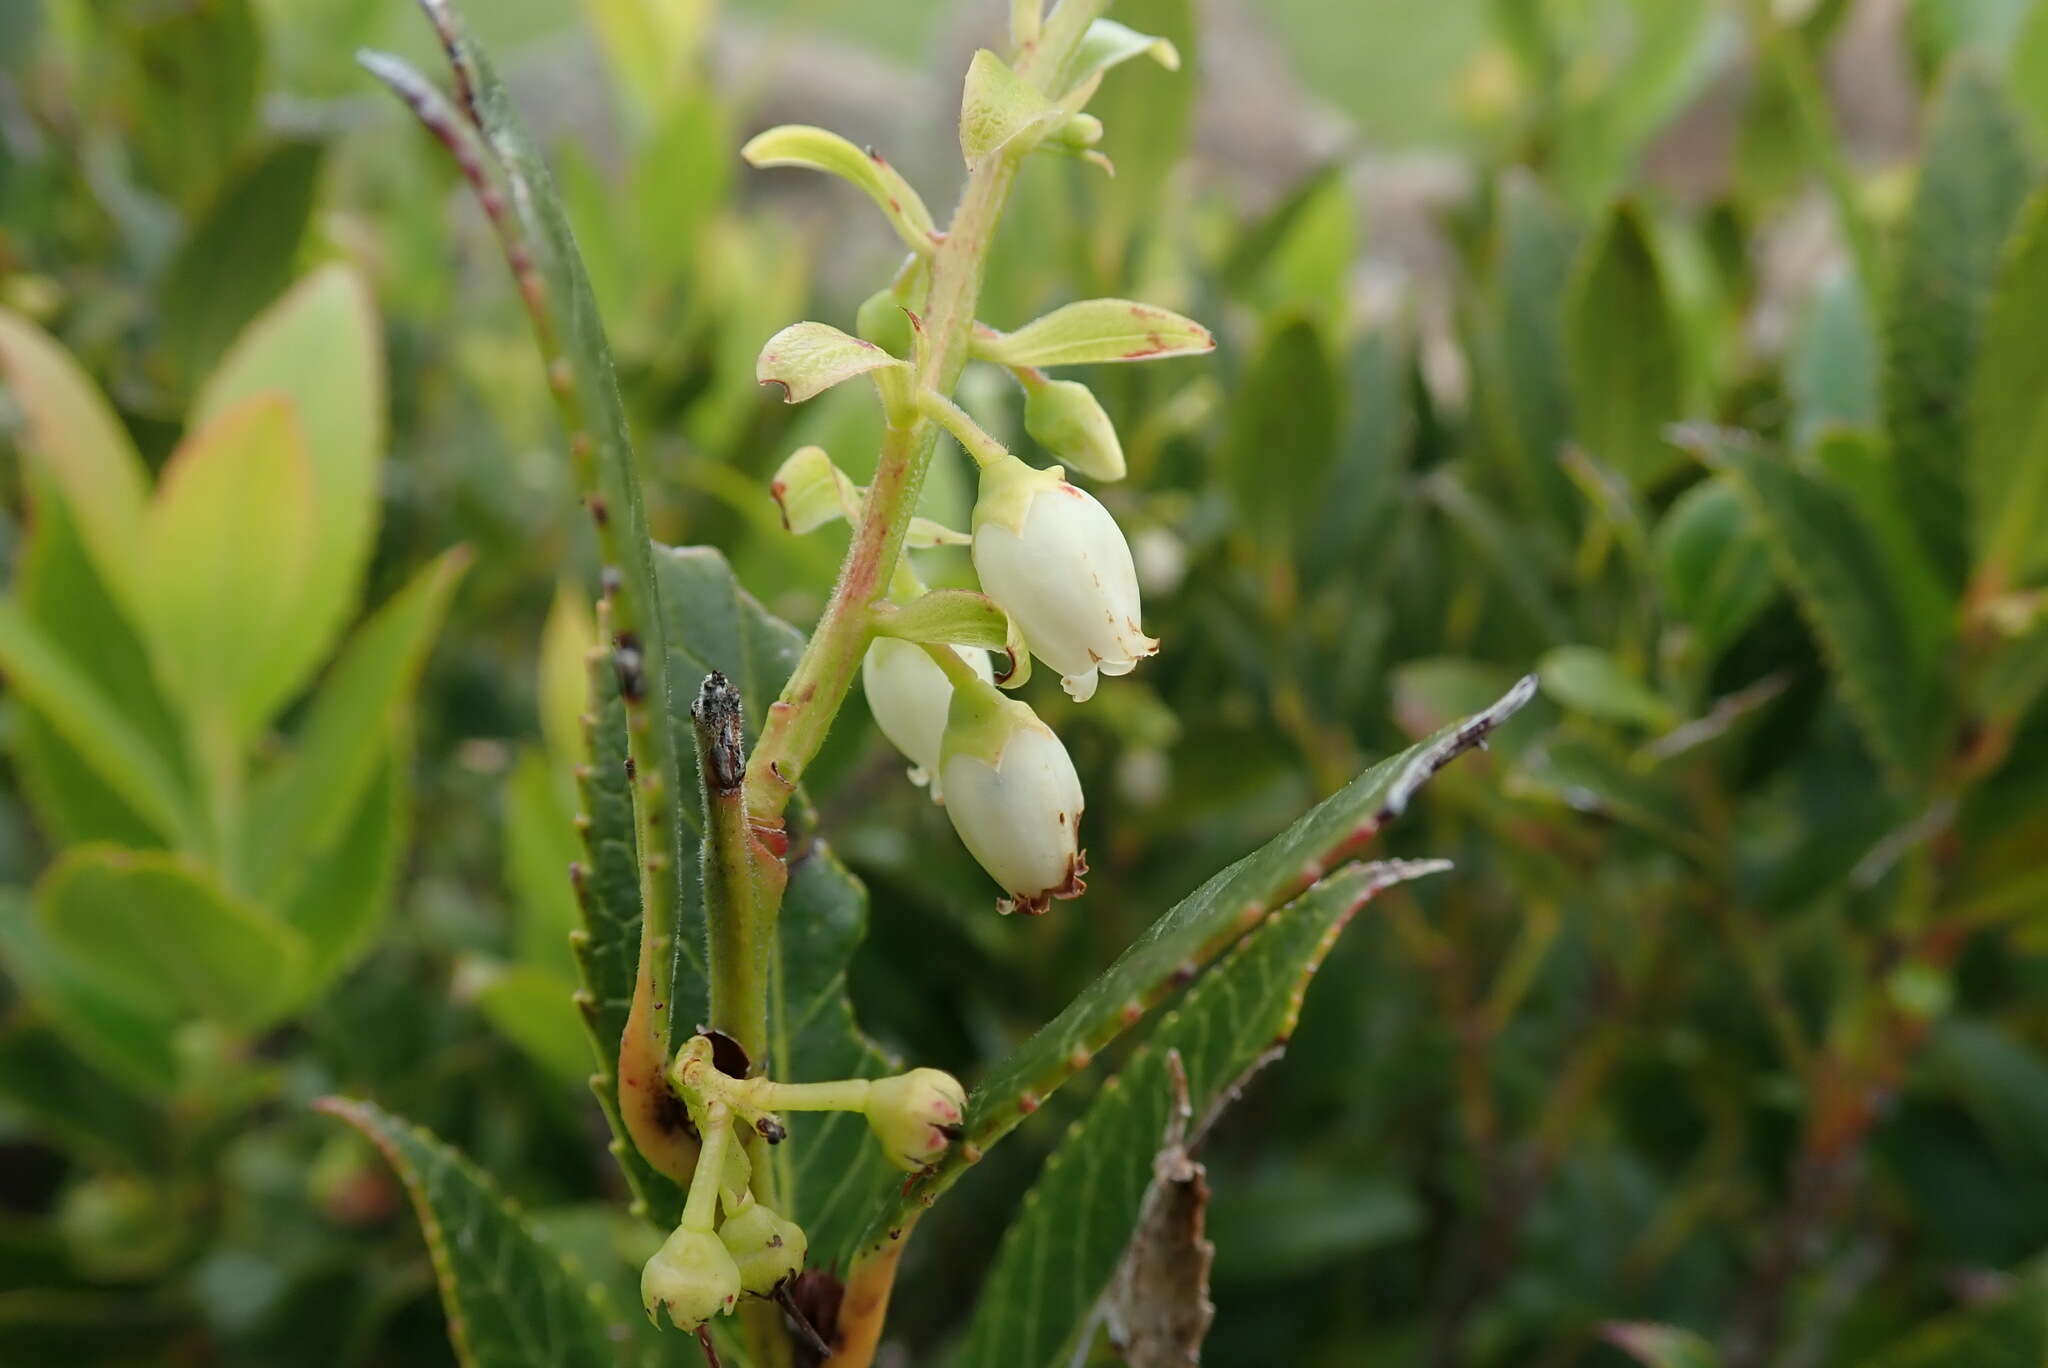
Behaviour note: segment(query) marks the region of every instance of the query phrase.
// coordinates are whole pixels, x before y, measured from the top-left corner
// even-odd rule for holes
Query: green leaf
[[[22,453],[43,466],[60,489],[99,576],[118,602],[132,608],[141,574],[141,535],[149,489],[148,475],[127,434],[99,392],[62,347],[26,319],[0,309],[0,365],[14,402],[22,408],[28,425]]]
[[[143,1007],[108,991],[91,978],[44,933],[29,898],[12,890],[0,890],[0,951],[11,979],[25,998],[75,1050],[129,1088],[149,1096],[169,1093],[177,1081],[179,1062],[172,1043],[178,1021],[176,1013]]]
[[[547,756],[530,748],[521,754],[503,790],[502,842],[506,884],[517,901],[516,957],[520,965],[565,976],[574,973],[569,937],[580,922],[570,872],[580,854],[575,833]]]
[[[202,867],[180,856],[94,845],[71,848],[44,876],[34,893],[41,925],[55,945],[110,992],[152,1013],[193,1013],[246,1033],[275,1021],[293,1001],[305,970],[306,950],[302,937],[224,892]]]
[[[409,815],[404,752],[395,742],[386,741],[380,764],[350,819],[329,842],[304,853],[278,897],[279,918],[304,936],[308,950],[306,979],[300,997],[309,1000],[372,947],[390,904]]]
[[[188,198],[207,194],[239,153],[254,117],[264,74],[264,43],[253,0],[196,0],[175,6],[125,5],[118,19],[103,19],[107,37],[116,41],[127,59],[135,107],[158,115],[137,120],[134,140],[158,187]]]
[[[1788,365],[1787,384],[1794,405],[1793,444],[1802,448],[1827,426],[1838,424],[1857,426],[1874,425],[1880,417],[1878,341],[1860,281],[1852,271],[1842,270],[1818,289]]]
[[[803,167],[837,175],[861,189],[880,208],[896,232],[913,252],[927,253],[933,250],[937,227],[923,200],[898,171],[871,149],[864,152],[840,135],[815,127],[785,124],[757,135],[742,147],[740,155],[756,168]]]
[[[316,141],[287,140],[276,143],[223,184],[171,257],[158,287],[157,308],[159,331],[182,376],[192,381],[208,372],[244,326],[288,285],[301,238],[312,213],[324,148]]]
[[[962,589],[936,589],[880,614],[876,629],[879,634],[907,641],[941,643],[1003,649],[1008,639],[1009,618],[986,594]]]
[[[884,369],[907,369],[907,365],[876,345],[822,323],[801,321],[778,332],[762,349],[756,367],[757,382],[781,386],[786,403],[801,403],[856,376]]]
[[[1546,695],[1564,707],[1605,721],[1657,730],[1675,726],[1678,719],[1672,706],[1625,668],[1613,655],[1597,647],[1576,644],[1556,647],[1542,658],[1537,671]]]
[[[427,652],[468,561],[467,552],[456,548],[431,563],[359,628],[314,694],[291,754],[257,785],[252,806],[252,830],[244,860],[249,886],[267,898],[307,859],[340,841],[389,748],[390,728],[403,717]]]
[[[1499,392],[1495,427],[1513,478],[1531,504],[1541,504],[1558,527],[1576,527],[1580,502],[1558,458],[1570,433],[1571,399],[1564,344],[1566,294],[1576,238],[1537,180],[1517,171],[1504,178],[1501,188],[1492,291],[1492,360]]]
[[[1907,582],[1896,571],[1881,535],[1842,488],[1764,455],[1729,435],[1692,433],[1688,438],[1706,459],[1727,472],[1770,547],[1781,579],[1793,594],[1821,646],[1840,689],[1888,780],[1904,793],[1916,792],[1925,781],[1938,710],[1937,666],[1949,623],[1915,613]]]
[[[493,1028],[506,1037],[558,1080],[572,1084],[584,1082],[592,1072],[591,1044],[575,1005],[575,984],[568,975],[527,964],[502,964],[473,959],[458,966],[455,980],[457,996],[472,1002]]]
[[[1967,408],[2001,253],[2033,178],[2021,134],[1992,76],[1971,60],[1952,65],[1934,97],[1922,143],[1922,170],[1899,250],[1885,332],[1884,413],[1895,460],[1914,524],[1944,572],[1959,580],[1968,560],[1962,453],[1971,450]]]
[[[1716,475],[1691,487],[1673,504],[1655,530],[1654,546],[1659,585],[1669,611],[1698,633],[1706,659],[1715,659],[1747,629],[1769,604],[1777,588],[1767,546],[1728,478]]]
[[[98,684],[31,622],[17,603],[0,600],[0,667],[12,692],[35,708],[39,716],[89,764],[102,782],[160,835],[174,842],[192,836],[196,820],[179,776],[149,738],[133,726]]]
[[[1064,74],[1068,88],[1080,86],[1117,66],[1141,56],[1148,56],[1168,72],[1178,72],[1181,66],[1180,52],[1170,39],[1139,32],[1113,20],[1097,19],[1089,25]]]
[[[1646,1368],[1718,1368],[1721,1359],[1711,1344],[1699,1334],[1677,1327],[1641,1322],[1609,1324],[1602,1333],[1607,1340],[1630,1355]]]
[[[1421,1204],[1400,1179],[1347,1169],[1326,1171],[1299,1165],[1242,1175],[1245,1181],[1218,1183],[1209,1214],[1209,1227],[1218,1248],[1214,1274],[1218,1285],[1256,1286],[1283,1283],[1333,1266],[1339,1260],[1412,1237],[1423,1228],[1425,1217]]]
[[[1359,853],[1402,813],[1423,784],[1452,760],[1479,745],[1536,695],[1534,676],[1522,679],[1491,707],[1451,724],[1424,741],[1370,768],[1262,847],[1226,867],[1160,917],[1058,1015],[994,1068],[970,1097],[963,1144],[954,1147],[936,1169],[909,1184],[867,1228],[871,1244],[954,1183],[965,1169],[964,1151],[986,1151],[1107,1045],[1174,990],[1186,972],[1213,959],[1279,905],[1287,903],[1334,865]]]
[[[1262,346],[1234,401],[1227,444],[1222,449],[1226,468],[1221,474],[1237,505],[1241,531],[1264,558],[1284,555],[1293,545],[1290,529],[1312,525],[1324,498],[1337,450],[1341,400],[1337,376],[1319,328],[1297,317],[1280,325]]]
[[[1651,488],[1676,466],[1679,456],[1662,441],[1663,428],[1680,417],[1684,391],[1684,350],[1642,211],[1625,202],[1615,206],[1600,234],[1588,245],[1572,283],[1567,309],[1565,351],[1571,379],[1578,438],[1594,459],[1617,472],[1639,491]]]
[[[1067,1361],[1094,1304],[1116,1270],[1135,1225],[1176,1103],[1171,1054],[1185,1067],[1187,1098],[1198,1128],[1205,1126],[1238,1086],[1292,1034],[1307,984],[1355,911],[1380,888],[1447,868],[1440,861],[1343,868],[1270,917],[1202,978],[1060,1141],[1007,1233],[981,1291],[957,1363],[974,1368],[1043,1368]]]
[[[1165,309],[1121,299],[1093,299],[1067,304],[1011,333],[989,334],[978,330],[973,340],[973,355],[980,359],[1008,366],[1048,367],[1168,358],[1209,352],[1216,346],[1212,334],[1200,325]]]
[[[959,127],[959,142],[967,168],[972,171],[982,160],[1016,144],[1026,149],[1066,115],[1020,77],[992,52],[982,48],[973,55],[965,80]]]
[[[2048,311],[2048,190],[2030,199],[2007,248],[1984,324],[1982,351],[1973,382],[1966,478],[1971,501],[1975,572],[1987,583],[2008,587],[2028,583],[2048,564],[2048,356],[2040,343],[2040,321]]]
[[[464,1368],[613,1368],[617,1344],[632,1337],[632,1328],[593,1280],[542,1242],[523,1215],[475,1165],[428,1133],[367,1102],[329,1097],[315,1107],[350,1124],[377,1145],[402,1180],[420,1222],[440,1285],[452,1348]]]
[[[138,591],[141,623],[159,679],[187,717],[204,749],[223,742],[238,750],[258,733],[291,689],[284,663],[298,654],[302,625],[294,618],[300,592],[312,565],[315,491],[302,428],[290,403],[279,395],[253,397],[220,414],[182,441],[166,465],[142,532],[147,576]]]
[[[159,1118],[132,1094],[75,1054],[51,1028],[24,1020],[17,1014],[0,1028],[0,1111],[27,1117],[34,1130],[86,1155],[99,1165],[146,1170],[162,1160],[152,1143],[159,1133]]]
[[[199,392],[191,420],[196,427],[257,394],[282,394],[294,405],[311,473],[313,500],[309,563],[294,600],[289,637],[277,643],[276,669],[286,695],[297,690],[330,650],[355,606],[377,526],[379,464],[384,444],[385,381],[381,331],[368,286],[352,268],[332,264],[307,276],[245,327]]]

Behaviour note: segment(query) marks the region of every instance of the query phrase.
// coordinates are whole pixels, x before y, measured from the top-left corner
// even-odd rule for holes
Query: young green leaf
[[[756,381],[782,387],[786,403],[801,403],[830,388],[863,374],[889,368],[904,369],[906,364],[879,347],[823,323],[803,322],[788,326],[771,338],[761,351],[756,368]]]
[[[779,508],[785,528],[794,533],[805,534],[838,519],[856,521],[860,514],[863,498],[862,490],[836,465],[823,447],[808,445],[793,452],[777,470],[769,489]]]
[[[308,275],[245,328],[200,390],[190,421],[197,428],[244,400],[271,392],[287,397],[294,406],[311,472],[313,501],[308,564],[293,607],[294,631],[278,643],[282,654],[275,667],[285,693],[293,692],[329,653],[357,602],[362,575],[375,535],[378,512],[378,466],[384,447],[385,382],[381,332],[367,283],[350,267],[332,264]]]
[[[1610,722],[1656,730],[1667,729],[1678,721],[1675,709],[1607,652],[1589,645],[1575,644],[1554,648],[1539,662],[1538,671],[1546,695],[1567,709]]]
[[[1967,56],[1950,67],[1933,99],[1922,143],[1923,168],[1900,246],[1885,328],[1884,413],[1888,433],[1911,519],[1944,573],[1959,582],[1967,563],[1967,516],[1962,454],[1972,449],[1967,406],[2001,253],[2033,177],[2023,137],[1991,73]]]
[[[1214,336],[1204,327],[1168,310],[1120,299],[1094,299],[1068,304],[1008,334],[977,330],[972,348],[975,358],[1013,367],[1050,367],[1124,361],[1150,360],[1204,353],[1215,349]]]
[[[47,937],[25,891],[0,890],[0,955],[25,1001],[76,1051],[128,1088],[151,1098],[171,1093],[178,1083],[179,1059],[173,1045],[179,1014],[138,1004],[110,991],[91,977]]]
[[[1673,504],[1655,530],[1654,547],[1660,587],[1669,611],[1697,632],[1706,658],[1713,659],[1735,641],[1770,603],[1776,588],[1767,545],[1727,477],[1716,476],[1692,486]]]
[[[388,910],[410,814],[408,787],[404,773],[410,753],[394,738],[385,743],[381,766],[359,801],[349,822],[327,843],[306,853],[279,894],[278,916],[306,939],[308,963],[300,1000],[309,1001],[369,950]]]
[[[522,1214],[474,1164],[423,1130],[365,1102],[329,1096],[314,1106],[354,1127],[378,1147],[403,1181],[424,1233],[439,1283],[454,1353],[464,1368],[500,1368],[545,1364],[553,1368],[613,1368],[619,1345],[631,1339],[633,1328],[594,1281],[541,1241]]]
[[[38,883],[35,897],[41,924],[53,942],[104,988],[150,1012],[200,1015],[238,1031],[252,1032],[274,1021],[294,1000],[305,969],[306,947],[300,935],[226,893],[202,867],[182,856],[88,845],[69,849]]]
[[[1645,221],[1637,207],[1623,202],[1614,208],[1600,234],[1589,244],[1573,282],[1567,308],[1565,343],[1579,440],[1595,460],[1620,474],[1638,491],[1652,487],[1675,467],[1680,457],[1661,440],[1664,426],[1680,417],[1684,388],[1684,351]]]
[[[1181,55],[1172,40],[1139,32],[1113,20],[1104,18],[1091,23],[1068,66],[1068,89],[1084,86],[1114,67],[1141,56],[1149,57],[1167,71],[1178,72],[1181,66]]]
[[[864,151],[836,133],[810,126],[786,125],[767,130],[745,143],[740,155],[756,168],[803,167],[837,175],[859,188],[881,209],[893,228],[911,250],[926,255],[934,249],[937,226],[923,200],[897,170],[872,149]]]
[[[1035,141],[1065,119],[1067,114],[1015,73],[995,53],[984,49],[976,51],[966,75],[958,135],[965,162],[970,172],[987,157],[1015,147],[1028,151]]]
[[[199,735],[240,746],[256,736],[291,688],[286,666],[301,655],[307,624],[298,615],[301,592],[313,563],[315,489],[301,422],[288,400],[275,394],[255,396],[223,411],[183,440],[166,465],[141,534],[147,575],[138,589],[143,629],[158,676]]]
[[[1292,1033],[1308,983],[1356,910],[1384,887],[1446,869],[1443,862],[1400,862],[1340,869],[1277,912],[1199,980],[1180,1006],[1163,1018],[1139,1051],[1061,1141],[1009,1229],[978,1299],[958,1362],[977,1368],[1046,1368],[1069,1361],[1073,1346],[1122,1257],[1153,1176],[1153,1160],[1176,1103],[1169,1054],[1180,1057],[1198,1132],[1210,1122],[1247,1075],[1271,1059]]]

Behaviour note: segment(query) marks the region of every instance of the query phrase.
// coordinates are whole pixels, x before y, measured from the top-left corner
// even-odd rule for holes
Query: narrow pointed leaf
[[[2040,323],[2048,313],[2048,190],[2033,196],[2008,247],[1985,323],[1981,359],[1974,378],[1967,469],[1976,570],[1991,583],[2012,587],[2030,582],[2048,563],[2048,349],[2041,346]]]
[[[1681,458],[1661,440],[1664,427],[1682,415],[1684,353],[1678,326],[1641,213],[1631,204],[1618,205],[1581,262],[1568,302],[1565,341],[1579,439],[1595,460],[1620,474],[1637,490],[1645,490],[1670,472]]]
[[[786,125],[767,130],[750,140],[741,150],[741,156],[756,168],[803,167],[837,175],[858,187],[881,209],[893,228],[911,250],[926,254],[934,248],[935,223],[923,200],[896,169],[871,149],[864,151],[839,135],[814,126]]]
[[[1383,887],[1448,868],[1435,861],[1348,867],[1333,874],[1269,918],[1201,979],[1064,1136],[1007,1232],[982,1290],[957,1363],[964,1368],[1047,1368],[1068,1362],[1092,1309],[1120,1264],[1154,1175],[1154,1157],[1174,1111],[1176,1089],[1167,1055],[1176,1052],[1186,1070],[1187,1096],[1199,1131],[1215,1116],[1245,1077],[1270,1059],[1292,1034],[1309,981],[1357,909]]]
[[[759,355],[755,376],[760,383],[781,386],[787,403],[801,403],[851,378],[886,368],[905,368],[905,364],[878,346],[821,323],[802,322],[787,327],[770,339]]]
[[[1215,337],[1204,327],[1168,310],[1120,299],[1094,299],[1069,304],[1008,334],[977,334],[972,344],[975,357],[1008,366],[1048,367],[1170,358],[1213,351]]]
[[[315,1105],[357,1129],[381,1150],[402,1180],[422,1227],[440,1286],[451,1344],[464,1368],[611,1368],[634,1331],[622,1308],[615,1307],[596,1283],[542,1241],[524,1216],[473,1163],[425,1131],[363,1101],[329,1097]]]
[[[1111,19],[1096,19],[1086,32],[1069,66],[1069,88],[1081,86],[1118,65],[1142,56],[1149,57],[1167,70],[1177,72],[1181,65],[1180,52],[1169,39],[1141,33]]]

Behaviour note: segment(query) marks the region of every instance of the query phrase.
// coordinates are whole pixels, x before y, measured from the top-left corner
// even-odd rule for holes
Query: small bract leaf
[[[988,156],[1014,147],[1027,152],[1034,141],[1066,118],[1066,114],[1014,72],[992,52],[984,48],[975,54],[966,77],[959,130],[960,144],[967,167],[972,170]]]
[[[1140,56],[1149,56],[1167,71],[1178,71],[1182,65],[1178,48],[1168,39],[1145,34],[1109,19],[1098,19],[1090,25],[1072,61],[1069,89],[1080,86],[1116,66]]]
[[[858,375],[905,364],[881,348],[822,323],[804,322],[788,326],[769,340],[760,355],[755,376],[760,383],[781,385],[788,403],[799,403]]]
[[[832,173],[856,185],[881,209],[897,233],[914,252],[928,253],[934,248],[935,222],[918,193],[892,165],[871,149],[864,151],[837,133],[806,125],[783,125],[757,135],[741,148],[741,156],[756,168],[801,167]]]
[[[939,589],[928,592],[906,604],[894,605],[878,617],[877,630],[883,635],[909,641],[973,646],[1002,650],[1008,637],[1009,618],[987,595],[963,589]]]
[[[1215,349],[1214,337],[1206,328],[1169,310],[1121,299],[1094,299],[1068,304],[1008,334],[975,333],[972,350],[977,358],[1011,366],[1057,366],[1156,359],[1204,353]]]
[[[786,529],[802,535],[841,518],[851,522],[859,517],[863,493],[820,446],[810,445],[793,452],[776,472],[770,489],[780,508]]]

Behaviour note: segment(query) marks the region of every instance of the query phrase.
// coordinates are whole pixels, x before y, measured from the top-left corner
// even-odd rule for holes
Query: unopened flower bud
[[[973,521],[973,561],[984,591],[1015,620],[1033,654],[1062,675],[1064,688],[1077,702],[1092,698],[1100,674],[1123,675],[1158,649],[1158,642],[1141,631],[1139,591],[1131,551],[1115,520],[1096,499],[1067,482],[1058,466],[1042,472],[1008,457],[985,466]]]
[[[720,1237],[710,1231],[678,1226],[644,1267],[641,1282],[643,1304],[651,1319],[666,1311],[676,1328],[692,1332],[717,1315],[731,1312],[742,1292],[741,1273]]]
[[[737,1213],[728,1217],[718,1230],[718,1236],[738,1268],[741,1287],[747,1294],[766,1297],[802,1270],[807,1250],[807,1240],[802,1228],[754,1200]]]
[[[943,802],[940,774],[941,745],[954,687],[943,671],[919,644],[880,636],[870,646],[863,660],[863,686],[873,718],[885,736],[912,764],[910,779],[920,785],[928,784],[934,802]],[[977,675],[985,681],[993,679],[988,653],[980,648],[953,648]]]
[[[856,331],[861,338],[882,348],[900,359],[907,359],[912,355],[913,335],[909,317],[904,311],[903,302],[890,287],[884,287],[868,297],[859,307],[856,316]]]
[[[870,1087],[864,1114],[890,1162],[912,1173],[936,1161],[959,1134],[965,1111],[965,1091],[951,1075],[936,1069],[922,1068],[897,1076],[875,1080]]]
[[[1079,778],[1061,741],[1027,705],[986,687],[955,690],[942,747],[941,771],[948,799],[947,810],[962,843],[1009,896],[1000,905],[1003,911],[1045,912],[1053,899],[1075,897],[1084,889],[1085,858],[1079,848],[1079,826],[1084,804]]]
[[[1030,436],[1064,465],[1096,480],[1115,481],[1124,478],[1126,465],[1117,432],[1096,396],[1087,386],[1075,381],[1038,380],[1027,382],[1024,413],[1025,426]]]

